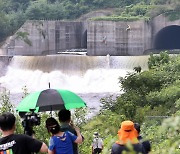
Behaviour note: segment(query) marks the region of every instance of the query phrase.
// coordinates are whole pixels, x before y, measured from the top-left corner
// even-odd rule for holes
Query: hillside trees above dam
[[[70,20],[78,19],[81,16],[91,11],[102,9],[111,10],[114,17],[120,16],[132,17],[137,16],[151,17],[170,10],[178,10],[180,5],[179,0],[138,0],[134,1],[128,0],[111,0],[113,1],[105,0],[98,1],[96,0],[91,1],[87,0],[55,0],[10,0],[8,1],[0,0],[0,43],[4,40],[9,36],[13,35],[19,27],[21,27],[26,20],[40,20],[44,19],[51,20],[61,20],[65,19]],[[118,18],[121,19],[123,18]]]

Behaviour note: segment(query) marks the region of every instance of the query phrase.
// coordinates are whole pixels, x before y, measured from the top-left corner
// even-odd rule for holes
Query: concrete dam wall
[[[161,42],[156,39],[156,35],[164,28],[170,26],[176,26],[180,27],[180,20],[170,21],[165,15],[161,15],[156,17],[149,21],[142,20],[136,21],[121,21],[117,22],[113,21],[63,21],[28,21],[17,31],[15,35],[10,38],[3,47],[0,53],[2,55],[49,55],[73,49],[87,49],[87,55],[94,56],[104,56],[108,54],[112,56],[137,55],[142,55],[150,50],[155,49],[154,42]],[[26,38],[19,37],[20,34],[26,34]],[[177,35],[176,39],[180,41],[180,36]]]
[[[142,55],[144,50],[151,48],[151,41],[152,43],[151,36],[151,27],[149,23],[144,21],[125,22],[121,22],[93,21],[95,22],[90,22],[88,25],[88,32],[87,36],[88,36],[87,40],[88,44],[88,48],[92,52],[88,52],[88,55],[108,55],[106,54],[115,55]]]

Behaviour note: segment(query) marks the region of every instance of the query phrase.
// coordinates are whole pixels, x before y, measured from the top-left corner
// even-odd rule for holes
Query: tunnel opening
[[[172,26],[168,26],[162,29],[156,34],[154,44],[154,49],[161,50],[167,50],[165,49],[171,50],[176,49],[180,49],[180,26],[176,25],[170,25]]]

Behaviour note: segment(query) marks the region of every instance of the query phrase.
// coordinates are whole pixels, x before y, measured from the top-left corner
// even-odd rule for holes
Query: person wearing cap
[[[98,132],[94,132],[94,136],[93,134],[94,138],[92,144],[92,154],[98,154],[102,152],[103,148],[103,140],[99,137],[99,133]]]
[[[74,154],[73,149],[73,143],[82,143],[82,137],[78,128],[76,126],[75,130],[77,134],[77,136],[76,136],[70,132],[69,131],[63,132],[60,130],[60,126],[58,122],[52,117],[51,117],[46,120],[46,127],[48,131],[52,135],[49,142],[48,154]]]
[[[131,121],[124,121],[121,123],[121,127],[118,132],[118,141],[117,141],[112,145],[111,154],[122,154],[123,151],[130,151],[130,150],[127,146],[127,145],[131,144],[133,148],[133,150],[134,152],[139,153],[146,154],[146,153],[142,145],[143,144],[140,144],[137,138],[138,137],[138,133],[134,126],[134,123]]]
[[[140,134],[140,130],[141,131],[139,123],[134,123],[134,126],[138,133],[138,137],[137,138],[139,141],[143,146],[146,153],[149,153],[151,150],[151,145],[150,141],[146,140],[143,140],[143,138]]]

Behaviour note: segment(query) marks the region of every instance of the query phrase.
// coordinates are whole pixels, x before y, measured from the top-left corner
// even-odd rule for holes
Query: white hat
[[[98,132],[94,132],[94,135],[92,136],[96,137],[100,135],[99,134]]]

